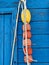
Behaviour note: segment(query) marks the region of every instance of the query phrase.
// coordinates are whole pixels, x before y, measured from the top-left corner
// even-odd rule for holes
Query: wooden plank
[[[4,15],[0,16],[0,64],[3,65],[3,16]]]
[[[49,61],[49,48],[47,49],[48,48],[42,49],[43,48],[39,49],[33,49],[33,52],[32,50],[33,54],[32,55],[34,59],[38,60],[38,62],[43,62],[48,63]],[[24,62],[24,54],[22,49],[18,49],[18,53],[17,51],[18,55],[17,62]]]
[[[3,52],[4,56],[4,65],[8,65],[6,64],[10,65],[10,61],[11,53],[11,15],[4,15],[4,54]]]

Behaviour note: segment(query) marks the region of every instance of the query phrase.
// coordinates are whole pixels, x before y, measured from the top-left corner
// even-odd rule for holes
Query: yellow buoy
[[[28,9],[24,9],[21,14],[21,17],[23,24],[26,19],[26,23],[30,23],[31,18],[31,14],[29,10]]]

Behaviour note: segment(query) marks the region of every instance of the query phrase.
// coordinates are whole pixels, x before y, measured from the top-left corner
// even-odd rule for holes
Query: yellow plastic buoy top
[[[25,23],[30,23],[31,18],[31,14],[29,10],[28,9],[24,9],[21,14],[21,17],[23,24],[25,20],[27,22]]]

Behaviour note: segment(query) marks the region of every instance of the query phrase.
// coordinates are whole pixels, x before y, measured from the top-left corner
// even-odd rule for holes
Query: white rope
[[[26,35],[25,34],[26,38],[26,55],[27,61],[27,65],[31,65],[28,61],[28,52],[27,41],[27,34],[26,23],[27,25],[26,20],[26,12],[24,12],[24,16],[25,20],[24,18],[24,23]],[[27,8],[26,5],[26,0],[24,2],[24,8],[26,9]]]
[[[23,52],[24,52],[24,45],[22,43]],[[21,4],[22,12],[23,10],[23,4]],[[24,41],[24,37],[23,35],[23,39]],[[21,42],[23,43],[25,42]]]
[[[16,24],[14,34],[14,38],[12,48],[12,52],[11,56],[10,65],[12,65],[14,53],[15,43],[17,39],[17,35],[15,34],[17,34],[16,30],[17,30],[18,21],[19,13],[21,2],[20,0],[18,7],[18,11],[16,19]],[[31,65],[30,64],[28,61],[28,57],[27,44],[27,32],[26,34],[26,53],[27,61],[27,65]],[[25,28],[25,32],[26,30],[26,26],[27,22],[26,24],[26,19],[24,20],[25,24],[24,22]],[[26,10],[26,0],[24,3],[24,7]],[[23,46],[23,50],[24,52],[24,48]],[[34,61],[36,61],[35,59]],[[22,9],[23,9],[23,8],[22,7]],[[25,13],[24,12],[24,14],[25,14]],[[25,19],[25,16],[24,17]]]
[[[27,65],[31,65],[30,64],[28,61],[28,52],[27,41],[27,34],[26,23],[27,25],[26,20],[26,11],[24,14],[25,21],[24,19],[24,24],[25,28],[24,26],[25,30],[26,34],[25,32],[26,42],[25,41],[26,44],[26,53],[27,61]]]
[[[24,19],[25,17],[24,22],[24,27],[25,25],[24,29],[26,33],[25,37],[26,37],[26,53],[27,61],[27,65],[31,65],[30,64],[28,61],[28,55],[27,44],[27,34],[26,23],[27,25],[26,20],[26,12],[24,12]],[[27,8],[26,5],[26,1],[24,1],[24,8],[26,9]],[[21,6],[22,8],[22,12],[23,10],[23,6]],[[24,50],[24,45],[23,47],[23,52]],[[24,36],[23,39],[24,40]],[[25,43],[24,41],[23,44],[24,43]]]
[[[30,64],[28,61],[28,52],[27,41],[27,34],[26,23],[27,25],[26,20],[26,10],[24,13],[24,28],[26,29],[24,29],[26,33],[25,34],[26,40],[25,44],[26,42],[26,55],[27,65],[31,65]],[[26,0],[24,2],[24,9],[27,9],[26,4]]]
[[[16,40],[17,36],[16,34],[17,34],[16,30],[17,31],[18,20],[20,7],[21,3],[21,2],[20,0],[18,7],[18,11],[16,20],[16,24],[15,28],[14,37],[13,43],[12,50],[11,58],[10,65],[12,65],[14,53],[15,44],[17,39]]]
[[[25,53],[24,48],[24,46],[21,47],[23,47],[23,51],[25,54],[26,55],[27,59],[27,65],[31,65],[32,64],[28,62],[28,59],[32,60],[32,61],[36,62],[38,61],[30,58],[28,58],[28,53],[27,46],[27,34],[26,23],[27,25],[26,20],[26,14],[25,16],[26,12],[25,11],[24,15],[24,19],[25,17],[24,22],[24,27],[25,25],[24,29],[26,32],[26,42],[23,42],[23,44],[26,43],[26,53]],[[24,4],[24,8],[27,9],[26,5],[26,1],[24,2],[23,0]],[[23,5],[21,5],[22,10],[23,12]],[[24,41],[24,36],[23,39]]]

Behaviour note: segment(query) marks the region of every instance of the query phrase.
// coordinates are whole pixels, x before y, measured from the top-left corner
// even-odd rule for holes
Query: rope
[[[24,23],[26,35],[25,34],[26,40],[26,55],[27,61],[27,65],[31,65],[30,64],[28,61],[28,52],[27,48],[28,50],[27,43],[27,34],[26,23],[27,25],[26,20],[26,11],[24,14]],[[24,5],[25,7],[25,2]],[[25,8],[26,10],[26,7]]]
[[[14,37],[13,43],[12,50],[11,58],[10,65],[12,65],[14,53],[15,43],[17,39],[16,40],[17,35],[15,34],[17,34],[16,30],[17,30],[18,21],[19,13],[21,2],[19,2],[18,9],[18,11],[16,19],[16,24],[15,28]]]
[[[11,56],[10,65],[12,65],[14,53],[15,43],[17,39],[16,40],[17,35],[15,34],[17,34],[16,30],[17,30],[18,21],[19,13],[21,2],[21,0],[18,5],[18,11],[16,19],[16,24],[14,34],[14,38],[12,48],[12,52]],[[27,61],[27,65],[31,65],[30,64],[28,61],[28,57],[27,44],[27,33],[26,34],[26,53]],[[24,13],[24,17],[25,19],[24,19],[25,31],[27,32],[26,27],[26,23],[27,25],[26,21],[26,15],[25,14],[27,13]],[[24,1],[24,8],[26,9],[27,8],[26,5],[26,1]],[[23,50],[24,52],[24,48],[23,46]],[[23,6],[22,9],[23,11]],[[34,61],[36,61],[35,59]],[[24,37],[23,38],[24,40]]]
[[[36,62],[38,61],[30,58],[28,58],[28,53],[27,46],[27,34],[26,23],[27,25],[26,20],[26,14],[25,16],[26,12],[25,11],[24,15],[24,19],[25,17],[24,22],[24,27],[25,25],[24,29],[25,28],[24,30],[26,31],[26,54],[24,50],[24,46],[22,46],[23,50],[23,51],[25,54],[27,58],[27,65],[31,65],[32,64],[28,62],[28,59],[32,60],[32,61]],[[24,3],[24,8],[27,9],[26,4],[26,0]],[[22,12],[23,10],[23,6],[21,4]],[[24,36],[23,39],[24,41]],[[24,42],[23,43],[24,45]]]
[[[26,38],[26,53],[27,61],[27,65],[31,65],[30,64],[28,61],[28,52],[27,47],[28,49],[27,44],[27,34],[26,23],[27,25],[26,20],[26,11],[24,14],[24,24],[25,28],[24,26],[25,29],[24,29],[26,32],[26,36],[25,34]],[[26,1],[24,1],[24,8],[26,9],[27,8],[26,5]],[[23,10],[23,6],[21,6],[22,8],[22,12]],[[24,50],[24,45],[23,47],[23,52]],[[23,39],[24,41],[24,36]],[[23,43],[24,43],[24,42],[23,41]]]

